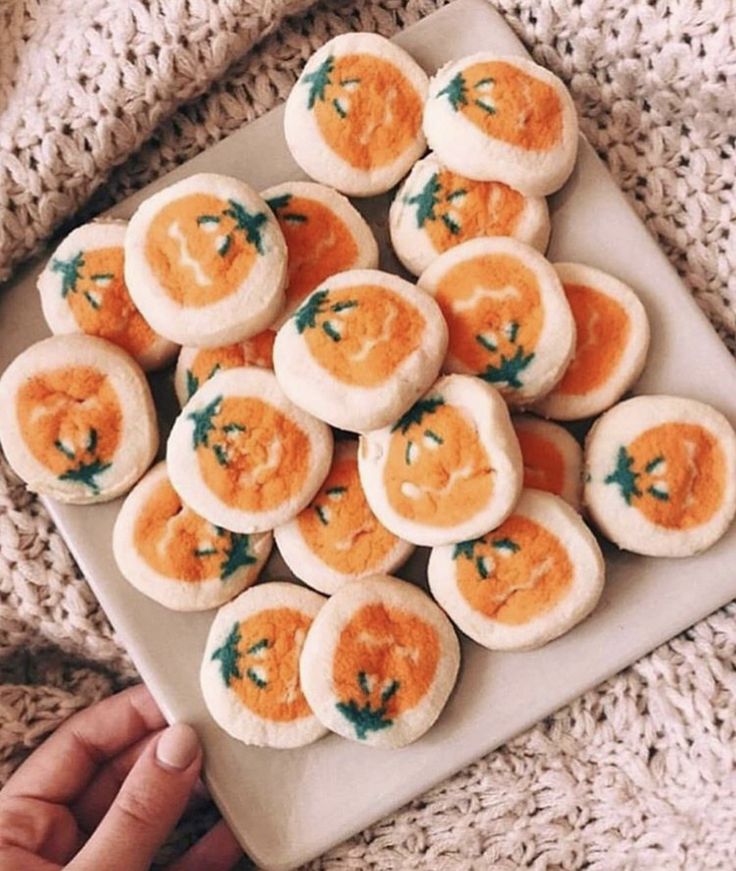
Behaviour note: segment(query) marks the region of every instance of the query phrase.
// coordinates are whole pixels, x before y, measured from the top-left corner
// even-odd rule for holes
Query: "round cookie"
[[[430,147],[444,164],[455,172],[474,179],[500,181],[529,196],[546,196],[560,188],[571,173],[576,159],[578,143],[578,122],[572,98],[563,83],[552,73],[528,59],[482,52],[446,64],[431,80],[423,120],[424,131]]]
[[[475,537],[501,523],[512,510],[521,491],[523,470],[521,454],[506,405],[498,392],[478,379],[455,375],[442,378],[393,425],[364,435],[361,439],[359,454],[360,477],[369,505],[382,524],[398,536],[417,545],[435,546]]]
[[[377,747],[398,748],[415,741],[432,726],[443,709],[456,681],[460,659],[459,643],[449,620],[423,591],[411,584],[385,575],[377,575],[341,587],[324,605],[312,625],[302,652],[300,670],[302,689],[313,711],[325,726],[346,738]]]
[[[278,329],[309,294],[331,275],[351,269],[375,269],[378,265],[379,255],[376,241],[367,223],[346,198],[331,188],[315,183],[294,181],[275,186],[262,192],[262,196],[275,215],[286,241],[288,253],[288,278],[285,308],[274,324],[274,329]]]
[[[636,397],[618,404],[603,415],[589,432],[585,447],[584,503],[594,521],[605,535],[623,549],[651,556],[686,557],[707,549],[727,531],[736,513],[736,433],[727,419],[713,407],[691,399],[661,395]]]
[[[650,337],[649,324],[645,309],[636,294],[624,283],[602,271],[576,263],[555,263],[554,267],[561,280],[576,323],[576,345],[574,355],[563,377],[555,387],[535,405],[535,411],[547,417],[559,420],[574,420],[594,416],[615,404],[640,376],[646,360]]]
[[[165,462],[161,462],[147,473],[126,498],[116,519],[113,534],[113,552],[120,571],[131,584],[150,598],[171,609],[181,611],[199,611],[216,607],[228,601],[255,582],[271,551],[272,536],[269,532],[251,535],[234,533],[209,523],[183,504],[170,483]]]
[[[214,174],[195,174],[173,184],[147,198],[131,217],[125,241],[125,278],[130,294],[147,321],[162,335],[185,346],[215,347],[248,339],[268,327],[283,307],[287,257],[284,237],[270,209],[254,190],[238,179]]]
[[[414,549],[412,545],[395,536],[381,525],[369,507],[359,479],[356,441],[343,441],[336,444],[331,469],[316,497],[297,517],[274,531],[277,546],[288,567],[303,581],[323,593],[332,594],[345,583],[371,575],[395,571],[408,559]]]
[[[252,366],[269,369],[273,369],[272,352],[275,334],[270,328],[245,341],[215,348],[182,347],[178,357],[174,379],[174,386],[179,404],[183,406],[206,381],[222,370],[248,366]]]
[[[106,340],[81,334],[50,337],[29,347],[10,364],[0,379],[0,399],[4,412],[0,417],[0,442],[10,464],[31,490],[53,497],[62,502],[81,504],[107,501],[127,491],[151,464],[158,447],[158,430],[154,405],[148,384],[141,369],[126,352]]]
[[[492,650],[517,650],[538,647],[563,634],[590,614],[598,602],[604,585],[605,571],[603,556],[594,536],[577,513],[563,500],[553,494],[526,488],[512,515],[499,527],[476,539],[433,549],[428,566],[429,585],[433,596],[458,627],[473,640]]]
[[[242,367],[219,372],[202,386],[184,407],[174,423],[167,444],[167,461],[171,483],[184,502],[211,523],[239,533],[263,532],[289,521],[311,501],[328,473],[332,457],[333,441],[329,428],[294,405],[283,395],[272,372],[254,367]]]
[[[510,238],[488,237],[470,240],[448,251],[435,260],[419,279],[419,285],[435,296],[448,325],[449,345],[444,367],[446,371],[477,375],[499,389],[510,406],[524,407],[549,392],[562,377],[575,350],[575,323],[560,281],[550,263],[534,249]]]
[[[546,491],[561,497],[576,510],[580,510],[582,479],[583,452],[581,447],[574,437],[561,426],[529,415],[512,417],[513,426],[521,449],[524,468],[524,487]]]
[[[382,427],[399,417],[436,379],[447,347],[447,327],[437,304],[427,293],[397,276],[375,270],[352,270],[332,277],[310,296],[279,331],[274,344],[274,370],[282,388],[292,401],[321,419],[340,429],[362,432]]]
[[[306,745],[322,737],[327,731],[312,712],[300,686],[299,660],[305,638],[324,601],[317,593],[292,583],[266,582],[250,588],[218,611],[210,628],[200,672],[201,691],[210,714],[221,728],[245,744],[277,748],[292,748]]]
[[[435,155],[430,155],[416,163],[392,202],[389,214],[389,224],[392,247],[405,268],[415,275],[420,275],[439,255],[469,239],[485,236],[510,236],[543,252],[547,248],[550,232],[549,213],[546,200],[540,197],[527,197],[501,182],[493,181],[476,181],[455,173],[443,166]]]
[[[129,353],[144,370],[153,370],[165,365],[175,356],[177,345],[155,333],[134,305],[124,281],[124,245],[127,223],[119,221],[100,221],[86,224],[75,229],[62,241],[39,276],[37,284],[45,319],[53,334],[81,333],[107,339]]]
[[[428,77],[408,53],[379,35],[368,33],[348,33],[333,38],[312,55],[286,101],[284,120],[285,137],[293,158],[309,176],[348,195],[369,196],[387,191],[401,179],[425,150],[426,145],[422,129],[422,110],[427,91]]]

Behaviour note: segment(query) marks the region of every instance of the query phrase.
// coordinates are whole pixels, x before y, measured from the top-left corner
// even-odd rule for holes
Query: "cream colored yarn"
[[[736,605],[730,605],[391,817],[311,864],[311,869],[658,869],[736,869]],[[0,271],[18,261],[101,185],[87,211],[103,207],[203,149],[282,100],[310,52],[333,34],[349,29],[374,29],[387,35],[442,4],[442,0],[331,2],[315,5],[305,17],[285,21],[241,60],[235,58],[286,12],[309,3],[196,0],[143,4],[65,0],[44,6],[21,0],[5,9],[0,1]],[[731,349],[736,351],[736,246],[730,233],[736,214],[736,11],[727,0],[500,0],[496,4],[538,59],[570,83],[586,133]],[[132,678],[135,673],[42,508],[2,465],[0,479],[0,780],[64,717]],[[82,67],[111,76],[103,97],[78,106],[77,92],[60,86],[59,76],[76,76]],[[224,40],[207,35],[210,20],[226,20]],[[71,62],[89,30],[90,59]],[[54,129],[42,146],[25,149],[37,131]],[[155,53],[154,43],[171,39],[178,54]],[[22,66],[32,72],[33,87],[16,88]],[[217,78],[207,93],[181,109],[172,109]],[[110,169],[153,133],[153,139],[109,175]],[[126,23],[125,40],[114,40],[116,16]],[[30,9],[44,17],[30,40]],[[123,89],[108,70],[127,69]]]

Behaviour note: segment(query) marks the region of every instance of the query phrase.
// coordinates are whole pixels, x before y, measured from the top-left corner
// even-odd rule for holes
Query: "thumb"
[[[181,723],[168,727],[143,753],[129,773],[113,803],[92,836],[67,868],[73,871],[96,871],[102,867],[107,871],[147,871],[156,851],[166,839],[183,812],[200,772],[202,755],[198,737],[190,725]]]

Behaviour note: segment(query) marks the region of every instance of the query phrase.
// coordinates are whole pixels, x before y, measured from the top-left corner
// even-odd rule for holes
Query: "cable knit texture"
[[[373,0],[311,4],[309,0],[154,0],[147,4],[125,0],[70,0],[41,4],[34,0],[0,2],[0,280],[54,231],[96,212],[204,149],[283,100],[309,54],[332,35],[357,28],[389,35],[442,5],[442,0]],[[309,866],[313,869],[519,869],[731,869],[736,867],[736,605],[730,605],[402,810]],[[569,83],[586,133],[731,350],[736,350],[736,249],[731,232],[736,210],[736,11],[725,0],[497,0],[496,5],[536,57]],[[41,505],[24,488],[4,464],[0,468],[0,783],[38,742],[70,714],[135,679],[135,671]],[[186,822],[168,852],[176,852],[212,819],[201,813]]]

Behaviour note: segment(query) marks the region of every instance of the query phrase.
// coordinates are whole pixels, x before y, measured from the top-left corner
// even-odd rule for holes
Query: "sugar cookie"
[[[376,576],[344,585],[326,602],[312,624],[301,655],[300,672],[302,689],[315,715],[332,731],[361,743],[384,748],[398,748],[415,741],[432,726],[443,709],[456,680],[460,659],[458,640],[448,619],[423,591],[411,584],[385,575]]]
[[[726,532],[736,513],[736,433],[727,419],[713,407],[691,399],[667,396],[639,396],[616,405],[599,419],[589,433],[585,448],[584,504],[603,533],[621,548],[637,553],[654,556],[686,557],[707,549]]]
[[[284,131],[291,154],[302,169],[313,178],[349,195],[369,196],[387,191],[399,181],[425,150],[426,145],[422,129],[422,109],[427,91],[428,77],[409,54],[383,37],[369,33],[348,33],[333,38],[312,55],[286,101]]]
[[[543,196],[552,193],[562,186],[572,171],[576,159],[578,143],[578,122],[572,98],[563,83],[549,71],[527,59],[482,52],[446,64],[431,80],[423,120],[424,131],[430,147],[444,164],[455,172],[475,179],[501,181],[529,196]]]
[[[450,250],[435,260],[419,279],[419,285],[434,295],[448,324],[449,346],[445,367],[446,371],[477,375],[499,389],[509,404],[523,407],[549,392],[562,377],[575,349],[575,323],[560,281],[550,263],[534,249],[510,238],[474,238]]]
[[[294,405],[284,396],[271,372],[253,366],[220,371],[200,388],[184,407],[173,425],[167,444],[167,458],[170,480],[184,503],[213,524],[241,533],[266,531],[293,518],[311,501],[328,473],[331,464],[333,443],[329,428]]]
[[[526,488],[512,515],[499,527],[477,539],[433,549],[428,566],[429,589],[440,605],[460,629],[478,643],[490,649],[501,650],[527,649],[540,646],[561,635],[589,615],[598,602],[604,585],[605,569],[602,553],[593,535],[577,513],[563,500],[553,494]]]
[[[396,535],[415,544],[434,546],[474,537],[501,523],[512,510],[521,490],[523,470],[521,454],[506,406],[498,392],[478,379],[458,375],[443,377],[393,425],[361,437],[359,456],[360,477],[369,505],[380,521]]]
[[[130,294],[147,321],[165,337],[184,345],[215,347],[248,339],[271,325],[283,306],[287,256],[284,238],[275,218],[263,200],[246,183],[230,177],[205,173],[190,176],[150,196],[138,207],[129,224],[125,242],[125,278]]]
[[[145,371],[165,366],[176,355],[177,345],[154,332],[134,305],[124,281],[124,242],[127,224],[120,221],[98,221],[78,227],[62,241],[39,276],[37,284],[45,319],[53,334],[84,333],[111,341],[131,355]]]
[[[277,748],[303,747],[323,736],[327,731],[313,714],[300,686],[299,659],[306,635],[325,600],[316,593],[295,584],[283,582],[267,582],[248,589],[232,602],[220,608],[213,621],[207,641],[200,673],[200,686],[209,712],[221,728],[245,744]]]
[[[247,534],[233,533],[211,524],[184,505],[169,481],[166,464],[162,462],[149,471],[126,498],[116,520],[113,533],[113,552],[120,571],[133,586],[152,599],[169,608],[180,611],[198,611],[216,607],[228,601],[254,583],[271,550],[273,536],[269,533]]]
[[[274,370],[282,388],[291,400],[319,418],[338,428],[360,432],[379,428],[394,420],[422,394],[437,377],[447,345],[447,327],[438,306],[430,296],[397,276],[375,270],[355,270],[333,276],[311,295],[279,331],[274,344]]]
[[[550,222],[546,199],[539,197],[527,197],[503,183],[494,181],[476,181],[457,174],[444,167],[434,154],[416,163],[392,202],[389,214],[391,243],[402,264],[415,275],[420,275],[439,255],[465,241],[481,236],[510,236],[543,252],[546,248],[550,233]]]
[[[559,425],[528,415],[511,418],[520,445],[524,468],[524,487],[546,491],[561,497],[576,510],[580,510],[582,482],[582,470],[583,454],[581,446],[569,432]]]
[[[206,381],[222,370],[247,366],[252,366],[269,369],[273,369],[272,352],[275,334],[270,328],[245,341],[215,348],[182,347],[178,357],[174,380],[174,385],[179,404],[183,406]]]
[[[326,186],[309,182],[288,182],[262,191],[262,196],[275,215],[286,241],[288,253],[288,281],[286,289],[286,306],[274,324],[275,329],[281,326],[303,300],[325,280],[336,273],[352,269],[377,268],[379,259],[377,243],[366,221],[344,196]]]
[[[0,441],[9,463],[30,489],[64,502],[80,504],[108,501],[128,490],[151,463],[158,447],[158,431],[155,410],[147,381],[141,369],[126,352],[106,340],[81,334],[50,337],[29,347],[10,364],[0,379],[0,398],[4,412],[0,417]]]
[[[560,382],[535,405],[535,410],[547,417],[559,420],[573,420],[597,415],[617,402],[639,377],[645,364],[649,345],[650,331],[646,312],[640,300],[628,286],[602,271],[576,263],[555,263],[554,267],[561,280],[576,323],[576,346],[573,358]]]
[[[382,526],[368,506],[359,478],[357,459],[357,442],[343,441],[336,444],[332,467],[316,497],[297,517],[274,531],[278,549],[287,564],[297,577],[323,593],[332,594],[345,583],[370,575],[395,571],[408,559],[414,549],[412,545],[398,538]]]

